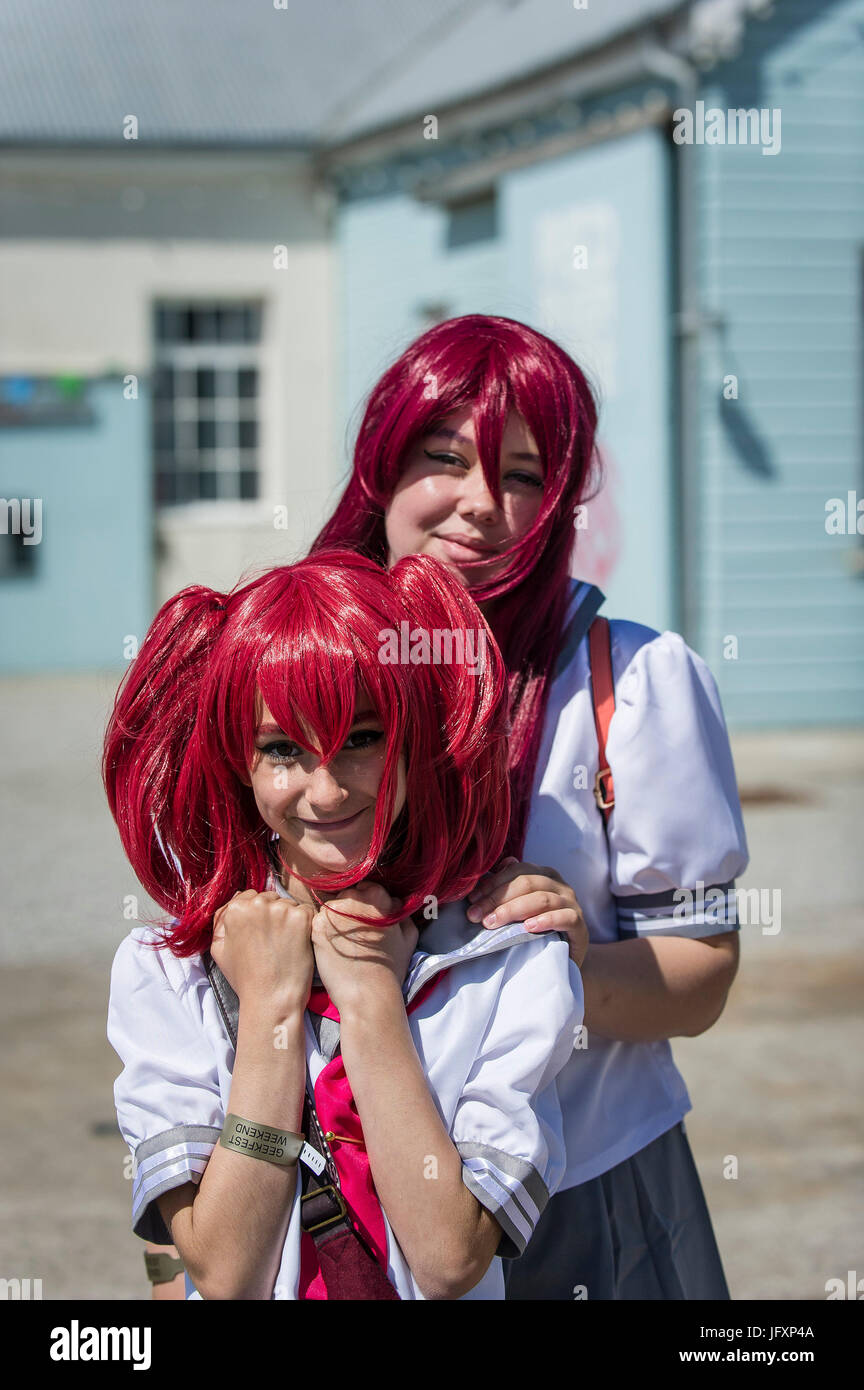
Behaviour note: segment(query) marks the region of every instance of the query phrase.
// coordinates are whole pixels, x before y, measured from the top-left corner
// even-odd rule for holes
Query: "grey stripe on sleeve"
[[[676,906],[687,900],[677,896],[684,890],[677,888],[653,894],[626,894],[612,895],[619,914]],[[703,896],[720,892],[728,896],[729,890],[735,887],[735,880],[719,883],[703,886]],[[698,902],[698,896],[694,890],[690,890],[694,899]]]
[[[142,1141],[134,1152],[136,1167],[145,1159],[164,1150],[166,1151],[179,1144],[197,1142],[216,1144],[222,1132],[221,1127],[197,1125],[180,1125]]]
[[[167,1167],[175,1166],[186,1159],[195,1158],[209,1157],[215,1144],[212,1140],[207,1142],[207,1154],[188,1152],[170,1157],[166,1157],[160,1162],[155,1163],[147,1169],[146,1174],[136,1168],[136,1176],[140,1176],[141,1180],[149,1182],[155,1173]],[[195,1144],[199,1141],[189,1141]]]
[[[703,919],[688,921],[646,918],[635,922],[619,921],[619,936],[623,939],[635,939],[654,935],[698,939],[740,930],[739,921],[721,922],[713,922]]]
[[[550,1195],[546,1184],[535,1167],[528,1161],[508,1154],[492,1146],[475,1142],[458,1143],[454,1144],[461,1157],[486,1159],[505,1174],[518,1180],[541,1214],[547,1204]]]
[[[486,1210],[492,1214],[502,1229],[501,1239],[495,1252],[498,1257],[504,1259],[518,1258],[524,1251],[527,1245],[527,1239],[513,1222],[505,1206],[496,1203],[489,1192],[477,1179],[475,1174],[463,1165],[462,1174],[463,1183]]]

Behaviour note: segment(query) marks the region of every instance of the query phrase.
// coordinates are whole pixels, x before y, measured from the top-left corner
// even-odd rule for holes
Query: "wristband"
[[[145,1265],[150,1282],[155,1285],[169,1282],[175,1278],[177,1274],[184,1270],[183,1260],[178,1257],[173,1257],[164,1252],[156,1253],[145,1251],[144,1255]]]
[[[295,1166],[306,1142],[303,1135],[268,1126],[259,1125],[230,1112],[226,1117],[219,1140],[220,1144],[228,1149],[283,1166]]]

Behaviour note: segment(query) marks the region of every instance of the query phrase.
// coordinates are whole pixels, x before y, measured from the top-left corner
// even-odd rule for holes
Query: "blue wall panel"
[[[138,400],[124,400],[122,379],[112,378],[90,382],[90,400],[95,416],[94,425],[4,428],[0,434],[0,497],[42,498],[42,539],[36,550],[34,575],[0,579],[0,668],[3,672],[124,666],[124,638],[142,638],[152,616],[152,525],[149,447],[149,394],[141,388]]]
[[[862,446],[862,256],[864,237],[864,2],[856,0],[813,5],[807,0],[784,0],[765,22],[748,21],[739,58],[717,68],[702,96],[708,108],[780,108],[781,150],[769,157],[756,147],[720,145],[700,147],[702,293],[705,310],[718,320],[703,342],[701,421],[701,650],[718,676],[729,722],[741,726],[857,722],[864,718],[864,582],[862,537],[825,533],[825,502],[853,490],[864,497],[864,450]],[[722,400],[723,377],[738,376],[738,401]],[[723,639],[738,637],[738,659],[723,659]]]

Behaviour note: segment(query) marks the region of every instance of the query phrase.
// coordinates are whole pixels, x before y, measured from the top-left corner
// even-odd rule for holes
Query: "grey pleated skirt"
[[[558,1193],[549,1200],[523,1256],[503,1262],[507,1300],[729,1300],[729,1294],[705,1199],[682,1121],[625,1161],[595,1179]]]

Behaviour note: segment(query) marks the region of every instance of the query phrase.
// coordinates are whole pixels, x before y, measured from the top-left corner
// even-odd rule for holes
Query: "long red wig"
[[[411,447],[447,415],[471,406],[480,460],[490,492],[500,506],[499,461],[503,433],[510,409],[523,416],[537,444],[544,468],[544,499],[534,525],[509,549],[509,563],[496,579],[472,583],[470,593],[477,602],[497,599],[491,623],[508,671],[512,734],[509,751],[512,809],[506,852],[521,856],[551,677],[560,648],[567,604],[570,563],[575,544],[574,511],[599,484],[599,461],[594,448],[598,408],[585,374],[555,342],[524,324],[500,316],[468,315],[438,324],[418,338],[384,374],[370,393],[355,446],[353,472],[334,513],[313,543],[312,552],[335,545],[352,547],[384,564],[388,561],[385,514]]]
[[[432,557],[408,556],[389,570],[354,551],[319,551],[300,563],[266,571],[224,596],[200,585],[187,588],[163,605],[119,688],[106,732],[102,770],[108,801],[132,868],[151,897],[175,920],[163,926],[162,942],[178,957],[199,953],[211,943],[213,914],[239,890],[266,888],[272,835],[247,784],[264,701],[288,740],[307,748],[310,732],[324,762],[346,743],[359,691],[365,690],[386,734],[386,755],[367,858],[338,876],[304,879],[314,890],[332,892],[371,877],[404,903],[388,924],[412,914],[432,896],[442,903],[459,900],[500,857],[509,819],[506,668],[484,619],[458,580]],[[481,662],[449,661],[445,646],[438,661],[393,661],[382,655],[386,633],[402,633],[406,622],[409,635],[451,633],[454,652],[484,650]],[[406,758],[407,800],[391,826],[400,751]]]

